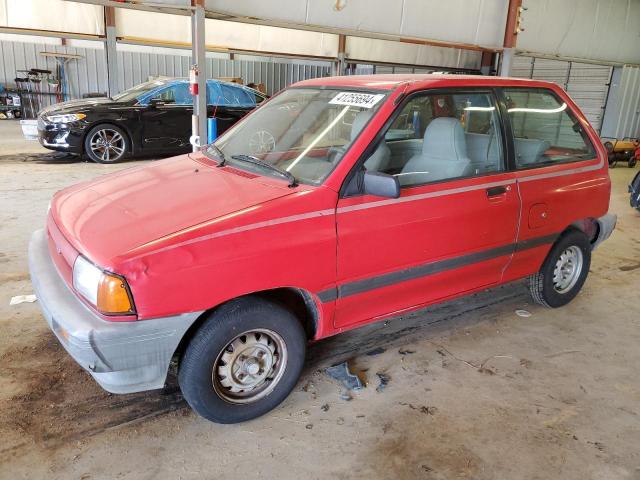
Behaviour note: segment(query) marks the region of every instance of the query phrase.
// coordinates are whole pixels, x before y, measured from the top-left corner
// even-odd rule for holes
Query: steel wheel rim
[[[112,129],[101,129],[94,133],[90,140],[90,147],[93,154],[102,161],[107,162],[112,162],[121,158],[125,151],[125,141],[122,135],[118,132]]]
[[[582,250],[576,246],[570,246],[564,250],[558,259],[555,265],[553,275],[553,284],[556,292],[563,294],[569,291],[574,287],[578,280],[582,271],[584,260]]]
[[[271,330],[265,329],[256,329],[242,333],[229,342],[220,352],[214,364],[212,371],[212,381],[215,392],[225,401],[235,404],[246,404],[255,402],[269,395],[275,388],[283,376],[287,362],[287,350],[285,342],[279,334]]]

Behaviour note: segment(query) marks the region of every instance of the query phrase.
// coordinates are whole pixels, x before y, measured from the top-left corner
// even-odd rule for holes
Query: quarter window
[[[500,125],[494,96],[489,92],[471,92],[417,95],[408,100],[395,118],[374,152],[365,162],[365,169],[397,176],[401,186],[406,187],[452,179],[483,175],[504,170],[504,158]]]
[[[214,105],[236,107],[256,107],[256,96],[251,91],[240,86],[237,86],[225,83],[213,82],[208,83],[208,105]]]
[[[516,166],[521,169],[594,158],[595,151],[581,125],[569,109],[567,104],[555,96],[552,92],[538,89],[506,89],[505,93],[508,113],[513,130],[516,159]]]

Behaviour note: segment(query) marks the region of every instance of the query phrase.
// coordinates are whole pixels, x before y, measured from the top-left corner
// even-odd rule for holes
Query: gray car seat
[[[545,151],[549,149],[551,145],[548,141],[544,140],[520,138],[515,138],[514,140],[517,166],[522,167],[531,166],[540,162]]]
[[[471,162],[467,155],[464,131],[458,119],[447,117],[440,117],[432,120],[426,128],[421,153],[411,158],[403,168],[399,179],[401,184],[418,183],[465,176],[471,173]],[[401,178],[406,175],[410,177],[411,181]]]
[[[369,171],[384,172],[389,167],[391,156],[391,151],[383,138],[378,146],[371,156],[364,162],[365,169]],[[372,113],[369,109],[358,113],[355,117],[352,124],[350,139],[353,142],[358,135],[372,116]]]

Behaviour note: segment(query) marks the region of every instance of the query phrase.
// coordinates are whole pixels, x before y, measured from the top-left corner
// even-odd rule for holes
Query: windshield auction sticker
[[[384,94],[373,94],[353,92],[339,92],[333,99],[329,101],[329,104],[345,105],[366,108],[371,108],[377,104],[384,96]]]

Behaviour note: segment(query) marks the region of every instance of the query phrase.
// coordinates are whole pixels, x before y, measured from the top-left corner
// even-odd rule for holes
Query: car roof
[[[532,88],[538,87],[543,88],[557,88],[556,83],[518,78],[474,75],[440,74],[374,74],[372,75],[357,75],[317,78],[297,82],[291,86],[300,87],[341,87],[386,90],[394,90],[403,85],[409,85],[414,88],[438,88],[472,86],[502,87],[511,86],[526,86]]]

